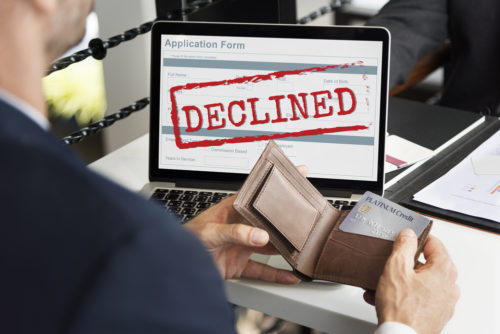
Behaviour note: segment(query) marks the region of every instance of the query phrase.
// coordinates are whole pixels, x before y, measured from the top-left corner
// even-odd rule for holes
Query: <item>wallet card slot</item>
[[[310,277],[313,276],[317,262],[330,233],[331,232],[340,213],[340,211],[334,208],[326,203],[326,204],[321,211],[305,243],[297,262],[297,270]]]
[[[385,264],[391,253],[393,248],[393,241],[369,236],[346,232],[339,230],[338,227],[342,220],[340,218],[330,235],[320,256],[314,272],[314,278],[319,279],[332,280],[343,283],[358,286],[369,289],[376,289],[380,275],[382,274]],[[432,221],[424,231],[419,240],[419,245],[415,257],[416,262],[432,225]]]
[[[350,244],[334,238],[330,238],[327,242],[318,262],[315,271],[314,278],[319,279],[332,280],[343,283],[363,287],[369,289],[375,289],[379,278],[382,273],[389,254],[392,248],[391,244],[389,248],[385,243],[379,243],[378,248],[380,249],[374,254],[368,254],[365,249],[359,249],[357,245]],[[387,240],[377,239],[373,238],[375,243]]]
[[[313,206],[309,202],[306,197],[297,190],[276,166],[274,166],[268,176],[258,195],[252,205],[272,226],[298,250],[301,251],[316,221],[319,214],[318,210]]]
[[[353,249],[358,251],[366,255],[388,256],[392,253],[393,242],[389,240],[363,235],[352,233],[346,232],[336,229],[335,228],[332,234],[331,234],[329,239],[342,244]]]

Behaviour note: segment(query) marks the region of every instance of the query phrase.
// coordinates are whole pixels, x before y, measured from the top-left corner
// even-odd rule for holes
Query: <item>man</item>
[[[404,83],[418,60],[444,43],[447,38],[451,41],[450,61],[446,68],[447,73],[440,104],[451,107],[491,115],[500,116],[500,59],[500,45],[497,40],[500,35],[500,26],[498,19],[500,12],[500,2],[484,0],[475,1],[459,0],[391,0],[375,17],[368,21],[367,25],[384,26],[390,30],[392,38],[390,87]]]
[[[92,5],[92,0],[1,0],[0,6],[0,157],[1,207],[2,211],[0,298],[0,333],[234,333],[231,312],[225,298],[220,278],[251,277],[290,285],[299,281],[289,272],[276,269],[248,260],[254,251],[269,252],[267,232],[240,223],[242,218],[232,209],[233,198],[229,198],[198,216],[185,226],[188,232],[163,210],[91,172],[57,139],[48,133],[47,113],[42,92],[41,80],[49,63],[82,37],[85,18]],[[428,263],[413,271],[416,236],[406,231],[398,239],[375,296],[367,292],[366,299],[376,304],[382,332],[392,325],[414,333],[410,327],[426,333],[439,331],[451,316],[458,294],[455,284],[456,271],[442,244],[431,236],[424,251]],[[204,247],[193,234],[203,241]]]

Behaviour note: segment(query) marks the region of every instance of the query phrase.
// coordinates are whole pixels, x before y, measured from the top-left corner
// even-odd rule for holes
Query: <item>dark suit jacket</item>
[[[0,229],[0,333],[141,333],[234,333],[232,314],[224,295],[222,282],[210,256],[196,238],[184,230],[174,218],[155,205],[146,201],[88,170],[82,162],[56,138],[43,130],[18,111],[0,100]]]
[[[496,0],[392,0],[367,24],[388,27],[392,36],[390,87],[404,82],[418,60],[441,44],[449,37],[451,44],[451,61],[448,67],[441,103],[443,105],[476,112],[500,115],[500,2]]]

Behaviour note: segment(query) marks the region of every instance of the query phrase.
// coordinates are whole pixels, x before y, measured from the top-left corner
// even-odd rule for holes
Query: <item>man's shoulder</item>
[[[43,229],[64,231],[65,238],[83,239],[88,237],[96,244],[97,239],[102,238],[102,242],[108,244],[112,240],[122,238],[122,234],[129,234],[143,229],[154,228],[159,221],[178,225],[174,217],[158,206],[88,169],[84,162],[59,140],[20,115],[16,115],[5,117],[0,114],[0,154],[5,158],[0,167],[0,180],[3,186],[4,192],[0,194],[4,203],[3,217],[11,221],[15,221],[21,230],[30,221],[36,220],[43,224]],[[56,240],[62,233],[46,236]],[[25,233],[35,233],[30,228]],[[2,122],[7,118],[9,122]]]
[[[78,313],[72,322],[72,334],[105,332],[128,333],[234,333],[231,311],[225,297],[222,281],[208,253],[202,250],[198,243],[190,242],[194,236],[173,236],[167,228],[141,230],[128,240],[112,254],[106,266],[98,275],[95,282],[86,294],[86,298],[78,305]]]
[[[3,203],[7,209],[3,213],[4,217],[22,222],[31,219],[43,220],[47,228],[55,227],[62,228],[69,226],[75,231],[78,225],[95,232],[99,231],[103,235],[114,236],[132,230],[138,230],[154,226],[158,220],[172,222],[177,226],[176,219],[158,206],[88,169],[84,162],[56,137],[41,128],[22,114],[13,112],[0,101],[0,154],[5,158],[0,167],[0,178],[3,188]],[[83,237],[80,233],[74,237]]]
[[[6,252],[2,261],[4,272],[0,293],[3,297],[0,304],[9,305],[13,321],[19,323],[22,319],[16,319],[16,315],[33,320],[32,329],[37,328],[55,332],[58,328],[49,327],[58,323],[47,319],[63,321],[82,296],[116,255],[126,249],[132,253],[147,244],[153,250],[158,246],[161,251],[175,254],[191,251],[200,256],[200,261],[206,263],[208,255],[203,255],[203,247],[194,237],[180,227],[176,219],[158,206],[143,199],[89,170],[84,163],[54,137],[40,128],[23,115],[14,113],[6,107],[0,110],[0,153],[3,157],[0,169],[2,212],[0,222],[0,243]],[[164,258],[170,267],[179,269],[185,266],[181,256]],[[149,235],[150,243],[136,241]],[[19,293],[30,299],[29,305]],[[133,259],[129,259],[133,270]],[[151,238],[153,234],[161,238]],[[163,257],[158,252],[155,257]],[[162,242],[161,246],[154,244]]]

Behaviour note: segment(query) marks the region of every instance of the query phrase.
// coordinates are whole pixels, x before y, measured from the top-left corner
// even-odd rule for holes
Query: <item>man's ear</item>
[[[24,0],[30,3],[37,12],[44,14],[52,14],[57,7],[59,3],[59,0]]]

